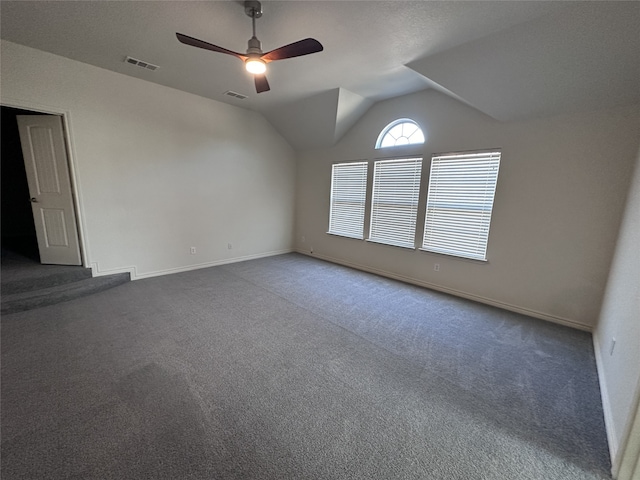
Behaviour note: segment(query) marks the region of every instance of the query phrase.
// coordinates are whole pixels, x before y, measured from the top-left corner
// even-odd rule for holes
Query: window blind
[[[369,239],[371,241],[402,247],[414,248],[417,210],[418,207],[422,158],[383,160],[374,162],[374,171],[371,219]]]
[[[492,211],[501,155],[499,151],[439,155],[432,157],[427,200],[425,225],[422,249],[434,252],[480,260],[486,260],[486,252]]]
[[[362,239],[363,237],[368,163],[364,162],[357,162],[334,164],[332,170],[329,229],[327,233]]]

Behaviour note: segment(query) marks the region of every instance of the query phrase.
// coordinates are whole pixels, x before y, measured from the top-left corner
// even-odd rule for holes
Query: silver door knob
[[[29,200],[33,203],[38,203],[38,200],[34,197],[33,197]]]

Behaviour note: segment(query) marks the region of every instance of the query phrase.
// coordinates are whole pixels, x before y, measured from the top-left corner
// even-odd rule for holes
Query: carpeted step
[[[61,284],[41,289],[24,291],[9,294],[5,294],[5,287],[3,284],[3,290],[0,313],[4,315],[21,311],[29,310],[66,301],[95,293],[126,283],[130,281],[130,273],[120,273],[118,274],[89,278],[84,278],[74,282]]]
[[[73,283],[92,278],[91,269],[87,268],[79,267],[37,265],[36,268],[26,268],[22,264],[19,269],[8,271],[10,269],[3,266],[2,277],[1,292],[3,296],[8,295],[32,291]]]

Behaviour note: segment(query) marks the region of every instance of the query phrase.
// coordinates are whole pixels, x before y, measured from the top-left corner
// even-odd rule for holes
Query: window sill
[[[424,252],[441,255],[444,255],[452,257],[459,259],[473,261],[475,262],[488,263],[488,261],[485,257],[485,259],[469,257],[455,254],[426,249],[424,248],[419,248],[419,250]]]
[[[338,233],[328,231],[326,234],[334,236],[336,236],[344,238],[347,238],[361,240],[365,239],[361,236],[354,236]]]
[[[367,239],[364,241],[368,242],[384,245],[402,248],[410,250],[416,250],[415,246],[410,246],[398,244],[390,243],[378,240],[372,239]]]

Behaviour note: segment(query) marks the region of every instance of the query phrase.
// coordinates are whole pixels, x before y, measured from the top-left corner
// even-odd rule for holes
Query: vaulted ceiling
[[[251,77],[236,58],[183,45],[176,40],[176,31],[236,51],[245,52],[251,32],[251,19],[245,15],[243,1],[4,1],[0,2],[1,34],[3,39],[262,113],[296,149],[320,148],[335,143],[374,102],[433,87],[503,122],[640,102],[640,2],[448,1],[263,1],[263,16],[257,20],[257,35],[266,51],[312,36],[325,46],[321,53],[272,63],[267,68],[271,91],[256,94]],[[124,62],[127,55],[161,67],[153,72]],[[224,95],[228,90],[247,95],[246,100]]]

